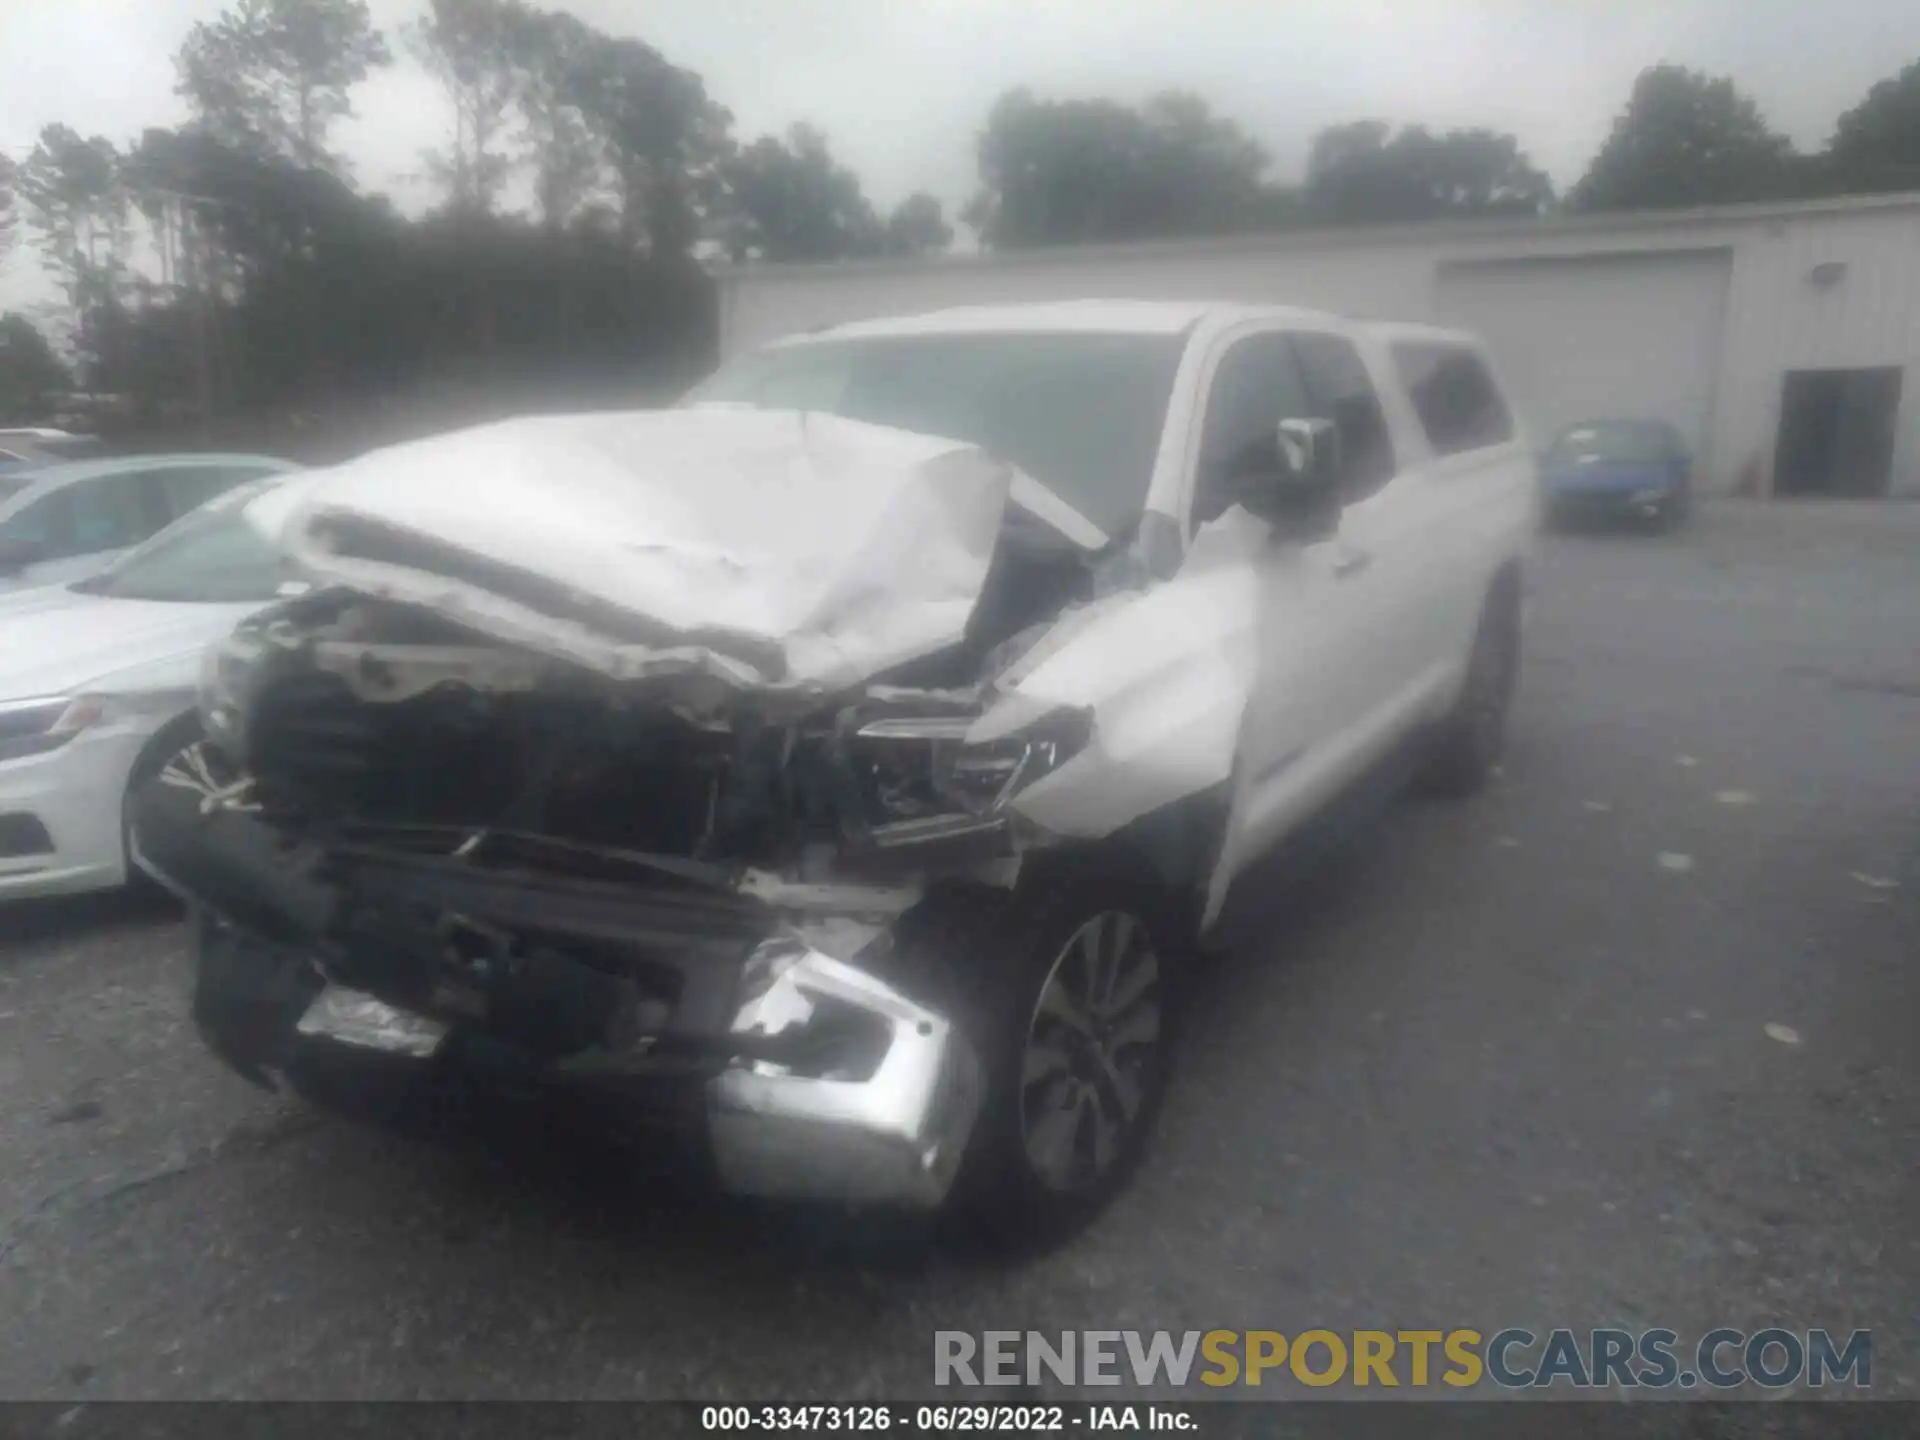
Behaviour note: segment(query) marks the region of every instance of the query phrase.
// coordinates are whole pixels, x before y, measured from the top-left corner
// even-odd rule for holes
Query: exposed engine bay
[[[981,1083],[970,1046],[891,961],[897,924],[932,896],[1008,892],[1033,851],[1089,841],[1225,780],[1239,718],[1251,606],[1231,559],[1159,586],[1115,586],[1115,547],[1084,521],[965,446],[816,416],[667,414],[518,422],[373,455],[330,476],[293,519],[286,543],[316,588],[254,617],[208,657],[201,706],[205,736],[135,797],[138,861],[195,907],[217,943],[245,945],[260,975],[235,1067],[271,1082],[303,1038],[425,1056],[466,1035],[577,1073],[702,1081],[720,1167],[739,1190],[939,1202],[964,1144]],[[1216,645],[1195,647],[1190,624],[1207,605],[1232,611]]]
[[[211,659],[205,724],[216,749],[253,779],[263,812],[304,821],[446,831],[465,840],[474,829],[544,837],[560,847],[636,852],[727,866],[754,864],[791,874],[818,845],[837,847],[840,867],[899,869],[886,856],[940,840],[1006,833],[1005,799],[1046,771],[1089,725],[1084,713],[1000,744],[966,745],[993,678],[1047,619],[1090,597],[1090,560],[1058,545],[1043,551],[1013,535],[1003,547],[961,642],[837,698],[772,701],[670,681],[613,681],[568,662],[508,648],[422,610],[334,589],[285,604],[249,623]]]

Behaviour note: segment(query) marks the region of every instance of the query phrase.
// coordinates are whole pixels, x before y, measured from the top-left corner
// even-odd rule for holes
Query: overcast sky
[[[1562,188],[1582,173],[1641,67],[1664,59],[1733,76],[1802,147],[1824,144],[1836,117],[1872,84],[1920,56],[1920,5],[1913,0],[577,0],[559,6],[608,31],[638,36],[703,75],[746,139],[805,119],[819,126],[882,208],[923,187],[955,207],[973,187],[973,138],[994,96],[1019,83],[1051,96],[1106,96],[1133,101],[1170,86],[1195,90],[1268,144],[1280,178],[1298,176],[1310,134],[1327,124],[1365,116],[1442,127],[1480,123],[1511,131]],[[172,56],[192,21],[218,14],[222,0],[0,0],[0,148],[21,159],[41,126],[55,119],[123,143],[146,126],[185,118],[173,91]],[[439,142],[450,118],[431,81],[404,60],[355,92],[358,115],[335,136],[364,188],[384,190],[411,211],[429,199],[418,178],[420,151]],[[0,283],[0,306],[43,295],[33,251],[23,244]],[[377,22],[392,40],[421,0],[370,0]]]

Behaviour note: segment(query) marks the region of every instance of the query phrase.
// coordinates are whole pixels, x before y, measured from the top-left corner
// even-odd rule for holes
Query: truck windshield
[[[805,342],[763,350],[723,369],[688,395],[685,404],[732,403],[764,408],[819,410],[867,422],[973,443],[1022,469],[1112,536],[1130,530],[1143,509],[1175,374],[1186,339],[1181,335],[1089,333],[982,333]]]

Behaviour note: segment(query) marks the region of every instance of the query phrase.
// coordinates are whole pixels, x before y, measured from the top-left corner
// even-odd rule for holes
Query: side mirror
[[[1236,478],[1237,497],[1248,510],[1292,538],[1321,539],[1335,530],[1340,509],[1341,441],[1338,429],[1330,420],[1286,418],[1278,423],[1271,450],[1259,464],[1246,466]]]
[[[44,558],[45,548],[40,541],[28,539],[0,539],[0,576],[13,574]]]

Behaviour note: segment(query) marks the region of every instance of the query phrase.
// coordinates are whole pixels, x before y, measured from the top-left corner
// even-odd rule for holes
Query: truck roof
[[[1481,339],[1471,332],[1415,322],[1391,321],[1365,322],[1364,328],[1388,342],[1399,341],[1427,341],[1469,346],[1478,349],[1484,348]]]
[[[1361,322],[1315,309],[1224,301],[1154,301],[1087,299],[988,306],[966,306],[849,322],[786,337],[776,344],[794,344],[821,340],[940,334],[1029,332],[1058,333],[1177,334],[1203,321],[1227,323],[1257,319],[1275,320],[1335,331],[1369,329],[1404,338],[1430,338],[1472,342],[1465,334],[1422,324]]]

